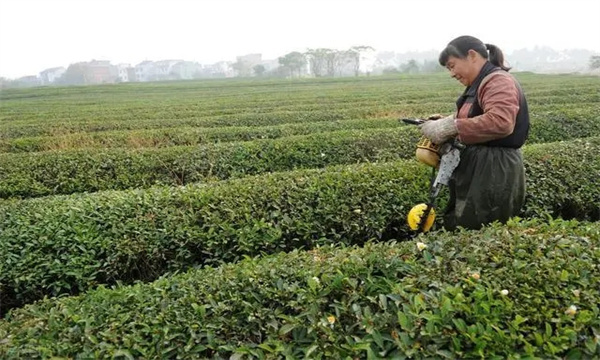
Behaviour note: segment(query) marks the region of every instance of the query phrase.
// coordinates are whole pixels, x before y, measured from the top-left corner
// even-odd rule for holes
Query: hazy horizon
[[[179,59],[207,64],[223,61],[235,61],[236,56],[260,52],[264,59],[274,59],[292,51],[304,51],[308,48],[329,48],[342,50],[359,45],[370,45],[378,52],[440,51],[454,37],[466,34],[477,36],[484,42],[495,44],[508,54],[516,50],[549,47],[556,50],[583,49],[600,53],[600,22],[596,19],[600,11],[600,1],[588,0],[532,0],[526,1],[506,0],[501,3],[489,1],[459,0],[452,1],[428,0],[405,2],[386,0],[245,0],[196,1],[182,0],[124,0],[88,0],[84,1],[64,0],[47,1],[33,0],[0,0],[0,77],[12,78],[36,74],[45,69],[93,59],[135,65],[145,60]]]

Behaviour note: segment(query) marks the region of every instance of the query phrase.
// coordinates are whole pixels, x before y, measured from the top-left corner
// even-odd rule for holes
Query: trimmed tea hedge
[[[383,237],[393,224],[401,225],[406,208],[421,200],[427,185],[428,168],[412,162],[406,163],[356,166],[268,175],[204,186],[170,187],[50,198],[10,202],[0,207],[0,300],[4,309],[41,298],[47,294],[77,293],[101,283],[153,279],[166,271],[184,268],[195,264],[237,260],[244,256],[312,246],[345,238],[358,242],[374,237]]]
[[[414,156],[416,143],[420,136],[417,127],[403,127],[396,129],[380,129],[352,130],[283,138],[274,140],[259,140],[248,142],[223,143],[199,146],[130,150],[115,149],[15,154],[0,154],[0,197],[35,197],[49,195],[149,187],[156,184],[179,185],[278,171],[292,170],[298,168],[313,168],[336,164],[350,164],[359,162],[388,161]]]
[[[230,135],[232,140],[243,136],[285,137],[277,140],[261,140],[156,149],[151,148],[134,150],[112,149],[90,149],[24,154],[0,154],[0,198],[19,197],[23,198],[49,195],[149,187],[156,184],[177,185],[251,175],[267,172],[361,162],[388,161],[414,156],[414,147],[420,135],[417,128],[409,126],[400,126],[397,120],[365,120],[334,123],[323,123],[314,127],[296,125],[267,128],[232,128],[230,133],[225,127],[204,134],[207,140],[212,136],[225,140]],[[589,113],[565,112],[544,118],[543,122],[533,124],[529,143],[553,141],[600,134],[600,121],[590,121],[585,115]],[[337,131],[318,134],[316,130],[326,131],[347,126],[364,129]],[[316,131],[306,136],[288,136],[293,132]],[[188,141],[190,137],[184,137],[173,141]]]
[[[480,231],[453,234],[440,232],[419,237],[420,245],[413,242],[378,244],[368,243],[362,248],[323,247],[309,251],[300,251],[180,274],[151,283],[112,289],[100,288],[78,297],[47,300],[12,312],[0,325],[0,357],[7,359],[64,357],[75,358],[212,358],[219,359],[262,358],[395,358],[474,358],[497,359],[537,358],[552,359],[594,359],[600,356],[600,224],[554,221],[547,225],[536,221],[487,227]]]
[[[363,120],[328,121],[266,126],[232,127],[203,128],[193,127],[179,127],[148,130],[126,131],[112,131],[70,134],[61,136],[29,137],[5,140],[0,140],[0,152],[9,152],[13,153],[55,150],[65,150],[81,148],[131,148],[181,146],[202,144],[219,142],[246,141],[261,139],[271,139],[297,135],[306,135],[331,131],[369,129],[376,128],[395,128],[404,126],[395,119],[371,119]]]
[[[166,128],[191,127],[211,128],[255,126],[268,126],[286,124],[348,120],[365,117],[365,111],[359,109],[321,110],[314,110],[306,109],[301,112],[289,110],[274,112],[267,112],[262,108],[262,112],[238,113],[231,114],[221,109],[221,115],[213,115],[206,117],[201,117],[196,113],[190,112],[180,117],[174,114],[164,114],[160,111],[144,112],[136,117],[131,114],[132,109],[126,108],[104,120],[96,118],[89,120],[67,121],[62,122],[54,116],[48,116],[54,121],[40,124],[39,120],[32,122],[14,122],[0,123],[0,139],[10,139],[24,137],[61,135],[84,132],[89,133],[120,130],[145,130]],[[231,107],[236,103],[233,99],[226,106]],[[120,119],[113,118],[124,117]]]
[[[429,168],[413,160],[381,164],[361,164],[352,166],[274,174],[228,181],[211,185],[195,185],[177,188],[168,187],[10,202],[0,205],[0,299],[4,311],[41,298],[46,295],[75,294],[100,284],[154,279],[167,271],[176,271],[193,265],[235,261],[243,257],[345,241],[360,244],[372,238],[387,239],[399,236],[409,208],[427,198]],[[600,177],[600,137],[587,140],[532,146],[525,151],[528,180],[528,196],[523,215],[530,217],[559,217],[600,220],[600,188],[597,184]]]
[[[344,120],[368,117],[422,116],[438,112],[443,113],[453,111],[452,105],[462,90],[460,85],[446,74],[433,74],[381,76],[328,79],[265,80],[259,79],[245,80],[231,79],[176,82],[123,84],[77,87],[49,87],[29,89],[4,89],[0,94],[0,139],[37,136],[61,136],[69,133],[114,130],[135,130],[187,126],[208,127],[274,125],[289,122],[303,123],[310,121]],[[598,76],[550,75],[515,73],[525,89],[533,114],[547,111],[554,106],[559,109],[574,105],[582,110],[596,107],[600,97],[597,90],[600,83]]]
[[[52,136],[28,137],[0,140],[0,152],[8,152],[12,153],[78,149],[105,148],[134,148],[179,146],[194,145],[218,142],[245,141],[260,139],[271,139],[297,135],[306,135],[331,131],[382,128],[397,128],[403,126],[397,119],[378,119],[310,122],[298,124],[294,123],[268,126],[224,127],[171,127],[159,129],[86,132]],[[527,143],[539,143],[573,139],[600,135],[600,110],[592,107],[563,108],[531,113],[532,126]]]
[[[582,107],[569,107],[561,106],[560,108],[531,114],[532,120],[531,127],[528,139],[528,143],[536,143],[557,141],[596,136],[600,136],[600,106],[586,106]]]
[[[527,181],[527,198],[523,216],[532,217],[550,216],[555,217],[587,219],[596,221],[600,219],[600,155],[600,137],[593,137],[584,139],[530,146],[525,149],[524,153]]]

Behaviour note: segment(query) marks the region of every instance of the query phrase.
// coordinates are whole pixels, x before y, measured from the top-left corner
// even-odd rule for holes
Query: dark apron
[[[525,172],[521,150],[504,147],[495,147],[483,145],[471,145],[461,152],[461,159],[459,165],[455,170],[449,183],[450,199],[444,215],[444,229],[453,230],[459,226],[471,229],[480,229],[482,225],[497,221],[504,223],[511,217],[518,215],[525,201]]]

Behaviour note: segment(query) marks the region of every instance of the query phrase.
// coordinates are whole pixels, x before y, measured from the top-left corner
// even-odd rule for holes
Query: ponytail
[[[506,71],[508,71],[512,68],[504,65],[504,57],[503,53],[497,46],[490,44],[485,44],[485,46],[489,53],[489,61],[494,65]]]

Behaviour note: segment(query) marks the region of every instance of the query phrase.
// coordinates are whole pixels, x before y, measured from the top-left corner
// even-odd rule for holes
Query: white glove
[[[455,121],[454,115],[452,115],[438,120],[432,121],[427,121],[419,126],[422,132],[425,137],[430,139],[434,144],[442,144],[458,134],[458,130],[456,126]]]

